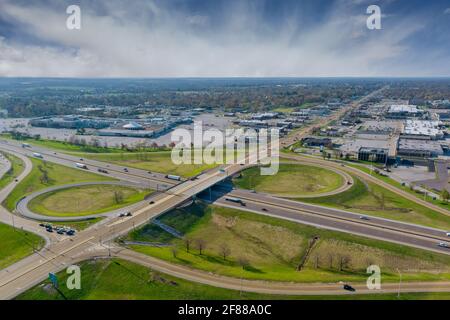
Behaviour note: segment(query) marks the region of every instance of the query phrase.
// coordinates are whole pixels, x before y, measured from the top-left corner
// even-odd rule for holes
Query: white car
[[[441,242],[437,245],[440,247],[445,248],[449,248],[449,244],[448,244],[444,242]]]
[[[446,236],[450,237],[450,232],[448,232],[447,231]]]

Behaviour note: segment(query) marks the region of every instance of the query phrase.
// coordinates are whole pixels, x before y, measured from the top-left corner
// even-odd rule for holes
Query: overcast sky
[[[0,76],[114,77],[208,77],[269,76],[450,76],[450,1],[394,0],[379,1],[369,0],[248,0],[68,0],[0,0]],[[366,8],[372,4],[380,5],[382,12],[382,30],[368,30],[366,26]],[[81,30],[67,30],[66,25],[66,7],[75,3],[81,7]]]

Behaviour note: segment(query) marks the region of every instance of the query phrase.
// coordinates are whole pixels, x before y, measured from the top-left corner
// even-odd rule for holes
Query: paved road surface
[[[438,246],[438,242],[445,242],[450,240],[446,235],[446,231],[401,222],[382,218],[371,217],[366,220],[360,219],[360,215],[336,209],[322,207],[285,199],[276,198],[266,194],[259,194],[244,190],[233,190],[233,191],[215,200],[214,204],[274,217],[326,229],[344,232],[381,240],[419,248],[431,251],[450,255],[450,248],[443,248]],[[229,197],[242,199],[245,205],[225,200]]]

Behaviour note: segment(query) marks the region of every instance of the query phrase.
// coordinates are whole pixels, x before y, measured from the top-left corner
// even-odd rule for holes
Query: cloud
[[[444,14],[450,14],[450,7],[448,9],[447,7],[444,11]]]
[[[360,14],[350,11],[352,4],[330,6],[324,21],[303,29],[298,27],[299,18],[293,14],[285,16],[281,23],[274,24],[261,14],[261,5],[250,5],[231,1],[220,18],[177,9],[156,1],[134,2],[132,6],[122,1],[97,1],[98,8],[82,2],[82,30],[69,30],[65,28],[66,10],[60,6],[23,6],[11,1],[3,1],[0,18],[15,25],[22,33],[35,39],[32,44],[19,38],[4,38],[0,40],[0,76],[126,77],[254,76],[366,76],[415,74],[421,71],[415,67],[396,65],[396,61],[411,50],[407,43],[408,38],[423,27],[414,17],[398,19],[388,28],[378,31],[367,31],[365,10]]]

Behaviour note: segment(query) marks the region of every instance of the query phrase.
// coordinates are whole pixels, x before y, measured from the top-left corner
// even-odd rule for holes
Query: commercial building
[[[443,139],[444,133],[439,127],[439,121],[417,120],[406,120],[403,135],[402,137],[407,138],[409,137],[415,139],[421,139],[430,140]]]
[[[105,129],[103,130],[98,130],[97,133],[98,136],[112,136],[125,137],[146,138],[151,138],[155,136],[155,132],[150,130],[129,130],[109,129]]]
[[[433,141],[417,139],[408,139],[400,138],[398,144],[398,150],[397,152],[398,156],[417,158],[430,158],[437,157],[443,155],[448,149],[447,145],[442,144],[438,141]]]
[[[302,139],[302,144],[309,147],[331,147],[333,144],[331,139],[329,138],[320,138],[312,137],[309,137]]]
[[[417,106],[413,105],[391,105],[386,115],[386,118],[393,119],[405,119],[410,118],[419,117],[423,115],[423,111],[417,108]]]
[[[143,126],[135,122],[130,122],[130,123],[123,125],[123,127],[122,128],[126,130],[143,130],[144,128]]]
[[[368,161],[387,164],[389,155],[389,149],[369,148],[363,147],[359,149],[358,154],[358,160],[363,161]]]
[[[111,121],[97,119],[80,116],[65,116],[63,117],[45,117],[33,119],[32,118],[29,122],[30,125],[36,127],[42,127],[62,129],[78,129],[87,128],[100,129],[110,127]]]

